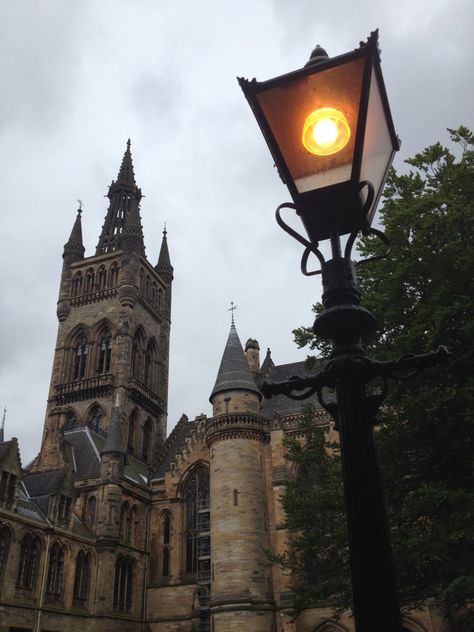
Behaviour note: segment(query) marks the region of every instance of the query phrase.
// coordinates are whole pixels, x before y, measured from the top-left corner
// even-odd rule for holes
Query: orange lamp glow
[[[320,156],[326,156],[334,154],[338,152],[346,146],[351,136],[351,131],[346,117],[342,112],[334,108],[326,107],[314,111],[309,114],[304,123],[302,137],[302,142],[304,146],[310,153]]]

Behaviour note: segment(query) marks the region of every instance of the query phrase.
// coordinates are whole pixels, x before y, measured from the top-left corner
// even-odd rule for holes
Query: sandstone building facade
[[[288,537],[279,500],[287,474],[283,438],[299,434],[300,405],[281,396],[265,402],[259,389],[264,378],[279,380],[304,370],[300,365],[274,365],[269,352],[261,363],[257,340],[249,339],[243,349],[233,322],[211,396],[212,417],[181,418],[167,438],[168,368],[173,274],[165,231],[156,266],[146,257],[139,207],[142,195],[136,184],[129,142],[116,179],[108,190],[109,205],[94,256],[84,257],[80,209],[64,250],[57,311],[59,325],[40,454],[28,467],[22,468],[17,440],[0,437],[0,631],[139,632],[321,632],[354,630],[349,617],[333,623],[330,611],[314,608],[292,622],[287,613],[291,602],[290,578],[268,564],[264,549],[283,550]],[[412,632],[449,632],[453,629],[436,612],[429,610],[404,617],[405,629]],[[330,434],[333,424],[321,408],[315,418]],[[456,630],[468,632],[469,622],[461,622]]]

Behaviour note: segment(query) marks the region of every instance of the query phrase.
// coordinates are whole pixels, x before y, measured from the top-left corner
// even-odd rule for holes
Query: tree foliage
[[[448,610],[466,606],[474,598],[474,561],[473,538],[474,510],[473,473],[474,341],[474,136],[465,126],[449,131],[454,151],[436,143],[407,161],[411,168],[407,174],[391,172],[385,190],[380,222],[391,243],[391,252],[386,259],[358,268],[362,303],[376,316],[379,326],[377,338],[366,342],[371,355],[379,359],[395,358],[406,353],[422,353],[446,344],[452,355],[448,366],[429,370],[408,380],[391,383],[377,438],[401,602],[406,608],[417,607],[431,599]],[[298,578],[294,589],[304,586],[305,605],[319,601],[328,582],[327,603],[344,607],[347,596],[347,546],[343,533],[328,520],[323,536],[308,548],[302,535],[291,545],[285,561]],[[315,503],[304,516],[304,508],[293,496],[297,493],[304,497],[305,478],[287,485],[284,501],[289,526],[294,523],[300,534],[312,534],[327,484],[323,480],[314,499]],[[341,539],[334,543],[334,567],[340,571],[325,578],[320,567],[313,568],[307,560],[309,553],[317,557],[324,552],[329,535]],[[299,346],[307,345],[323,354],[328,350],[326,344],[315,339],[310,328],[300,328],[293,333]],[[380,254],[384,246],[370,238],[364,238],[358,247],[362,257]],[[311,445],[288,452],[290,460],[310,459]],[[315,444],[314,459],[321,458],[321,447]],[[335,491],[333,479],[327,491]],[[315,312],[321,311],[322,305],[316,305]]]

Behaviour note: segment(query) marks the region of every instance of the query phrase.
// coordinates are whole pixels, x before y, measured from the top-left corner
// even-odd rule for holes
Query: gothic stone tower
[[[171,294],[173,271],[170,261],[165,230],[157,265],[153,267],[146,257],[139,207],[142,194],[135,181],[129,140],[116,181],[112,181],[108,192],[109,206],[94,257],[84,257],[80,208],[68,241],[64,246],[62,271],[57,311],[59,325],[41,451],[34,466],[35,472],[58,469],[64,466],[61,442],[63,431],[85,426],[98,434],[107,435],[116,397],[120,401],[122,449],[152,467],[155,462],[157,451],[166,435]]]
[[[206,427],[206,442],[210,449],[211,546],[212,550],[212,566],[211,615],[214,632],[236,632],[243,629],[255,632],[267,632],[273,629],[274,605],[270,587],[268,565],[264,550],[269,546],[266,511],[265,454],[269,424],[260,414],[261,397],[233,322],[210,401],[213,406],[213,416]]]

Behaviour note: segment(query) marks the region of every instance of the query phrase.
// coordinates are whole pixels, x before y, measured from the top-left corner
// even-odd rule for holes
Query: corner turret
[[[82,227],[81,220],[82,208],[81,205],[77,211],[77,215],[70,235],[69,239],[64,246],[63,253],[63,259],[65,264],[68,265],[84,259],[85,247],[84,249],[82,234]]]
[[[210,402],[213,404],[213,416],[232,413],[251,413],[258,414],[262,397],[251,371],[243,349],[234,323],[232,323],[230,331],[219,369],[215,384],[210,397]]]

